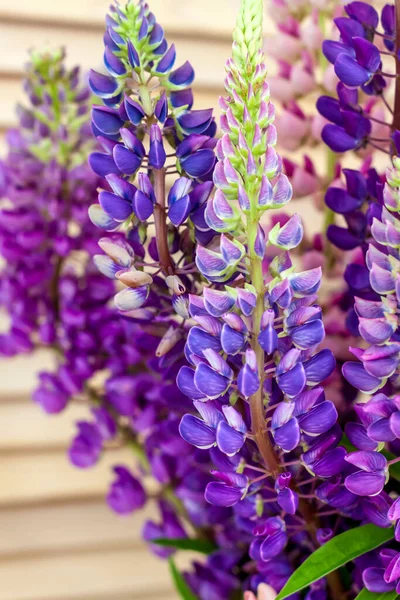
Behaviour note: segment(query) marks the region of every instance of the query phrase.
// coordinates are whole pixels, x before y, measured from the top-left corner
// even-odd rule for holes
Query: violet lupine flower
[[[377,592],[382,594],[396,589],[397,592],[400,593],[400,553],[391,549],[382,549],[379,554],[379,563],[365,569],[362,574],[363,581],[366,588],[372,592]]]
[[[112,509],[117,513],[123,515],[130,514],[135,510],[142,508],[146,501],[147,497],[142,485],[138,479],[134,478],[128,470],[122,466],[117,466],[113,468],[116,475],[116,479],[111,485],[107,498],[107,502]]]
[[[259,222],[261,215],[270,209],[281,208],[291,199],[291,187],[286,176],[281,172],[282,162],[275,150],[276,133],[272,123],[274,111],[270,101],[262,55],[250,35],[250,29],[259,27],[260,7],[257,1],[244,1],[238,21],[237,40],[252,39],[252,45],[233,43],[233,59],[228,61],[225,85],[229,97],[221,99],[223,136],[217,145],[217,162],[214,173],[215,192],[208,200],[205,213],[206,222],[221,235],[208,245],[198,245],[196,265],[210,283],[201,296],[190,294],[188,310],[195,323],[188,334],[185,351],[190,366],[183,367],[178,374],[177,383],[180,390],[191,398],[200,416],[184,415],[179,429],[185,440],[201,448],[217,448],[215,480],[206,486],[205,499],[216,506],[232,507],[234,514],[244,516],[252,522],[249,555],[256,562],[260,578],[268,561],[281,557],[288,539],[286,528],[295,513],[302,520],[296,482],[311,474],[328,480],[339,475],[346,468],[344,447],[338,447],[342,436],[334,405],[326,399],[319,384],[330,375],[335,367],[334,357],[328,349],[317,351],[324,338],[321,311],[315,302],[322,271],[318,268],[299,273],[295,271],[288,253],[302,241],[303,229],[298,215],[280,221],[266,234]],[[267,246],[277,248],[275,258],[269,262],[268,276],[261,270]],[[299,470],[285,469],[285,454],[298,458]],[[221,453],[227,457],[221,470]],[[253,467],[264,475],[257,479]],[[281,450],[284,456],[271,463]],[[269,421],[265,409],[269,399]],[[260,581],[255,578],[251,585],[255,587]],[[240,29],[247,24],[246,35]]]
[[[28,352],[40,344],[54,351],[58,365],[54,372],[42,372],[32,398],[48,413],[59,413],[71,402],[85,400],[92,409],[92,416],[81,420],[68,452],[71,462],[80,468],[88,468],[97,463],[110,444],[126,444],[138,458],[137,476],[133,477],[130,466],[119,465],[107,495],[109,507],[120,514],[128,514],[141,508],[148,499],[141,480],[144,473],[152,475],[159,485],[161,499],[175,487],[179,487],[181,510],[209,530],[217,520],[221,536],[232,529],[231,515],[221,512],[216,516],[213,507],[204,500],[204,490],[211,476],[204,483],[204,459],[197,461],[197,450],[183,441],[179,434],[179,420],[189,410],[190,402],[175,386],[176,373],[184,363],[182,330],[174,320],[169,291],[164,279],[129,269],[134,256],[144,258],[145,237],[139,223],[130,230],[128,240],[118,233],[106,234],[100,243],[109,253],[94,259],[103,272],[116,274],[134,290],[152,284],[146,308],[136,313],[135,319],[124,319],[109,302],[115,292],[114,283],[97,272],[91,260],[98,250],[98,231],[88,218],[87,208],[96,197],[100,181],[85,165],[88,150],[94,146],[83,123],[88,111],[88,91],[78,86],[78,70],[65,70],[62,55],[35,55],[34,66],[30,74],[28,89],[32,108],[20,110],[21,122],[19,129],[8,133],[10,152],[2,167],[5,182],[2,194],[9,202],[1,212],[0,248],[6,262],[1,279],[3,306],[10,316],[11,330],[1,336],[1,352],[7,355]],[[178,524],[162,530],[164,535],[174,537],[185,536],[178,508],[162,499],[162,521]],[[47,94],[48,87],[60,91],[59,114],[67,128],[51,126],[49,130],[41,126],[44,119],[54,119],[53,106]],[[185,297],[178,277],[170,283],[173,301],[184,313]],[[94,205],[106,229],[115,229],[99,205]],[[193,496],[193,477],[204,486],[200,499]],[[193,246],[187,239],[182,245],[191,256]],[[202,202],[201,190],[198,186],[195,196],[197,206]],[[142,189],[146,191],[149,182],[143,177]],[[237,577],[231,574],[235,588],[239,585]],[[110,182],[117,186],[115,177],[109,176]],[[94,384],[100,378],[105,385]],[[110,199],[106,195],[103,200],[106,205]]]
[[[398,251],[395,240],[399,230],[397,216],[397,188],[396,173],[397,157],[394,161],[395,166],[393,171],[388,173],[388,179],[383,192],[383,206],[381,212],[372,220],[371,231],[375,244],[371,243],[366,255],[366,265],[368,269],[370,286],[380,300],[356,300],[355,308],[359,316],[360,324],[360,333],[370,345],[367,349],[352,349],[353,354],[362,362],[351,362],[346,364],[343,369],[344,375],[353,386],[365,392],[373,392],[382,387],[388,379],[395,376],[398,367],[400,346],[398,344],[396,334],[398,318],[397,278],[396,269]]]
[[[215,160],[214,152],[216,127],[210,110],[192,110],[193,96],[190,87],[194,79],[194,72],[189,62],[174,69],[176,53],[174,44],[169,47],[162,28],[156,21],[147,4],[141,1],[112,8],[107,21],[104,61],[109,77],[92,71],[89,80],[92,91],[104,101],[105,106],[94,106],[92,113],[93,130],[104,151],[92,153],[90,163],[94,172],[105,178],[108,184],[99,195],[99,205],[92,206],[89,212],[94,223],[109,232],[124,227],[132,239],[138,236],[141,247],[146,240],[149,220],[154,214],[155,235],[150,241],[151,257],[160,264],[164,277],[172,277],[190,268],[190,246],[186,261],[180,270],[175,264],[174,256],[187,244],[193,230],[196,238],[207,244],[214,235],[204,218],[205,204],[212,188],[211,178]],[[102,272],[127,286],[115,298],[117,308],[128,317],[146,303],[153,280],[142,268],[147,265],[143,253],[130,252],[131,258],[117,256],[112,248],[101,244],[102,249],[109,258],[98,256],[97,263]],[[179,177],[174,179],[167,200],[164,195],[166,182],[177,170]],[[167,157],[165,148],[166,142],[174,149],[174,158]],[[175,302],[182,316],[186,317],[185,307]],[[149,77],[158,82],[147,86]]]

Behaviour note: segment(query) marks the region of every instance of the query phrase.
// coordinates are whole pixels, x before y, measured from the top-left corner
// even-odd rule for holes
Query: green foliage
[[[181,550],[191,551],[198,552],[204,554],[209,554],[213,552],[217,547],[211,542],[207,540],[196,539],[192,538],[158,538],[153,540],[152,539],[152,543],[162,546],[175,548]]]
[[[380,528],[372,524],[368,524],[345,532],[333,538],[310,555],[293,574],[277,597],[277,600],[281,600],[303,589],[356,558],[378,547],[393,538],[394,533],[393,528],[387,529]]]
[[[198,600],[189,587],[186,582],[181,572],[177,568],[171,556],[169,560],[169,565],[171,573],[172,578],[180,598],[184,600]]]
[[[355,600],[395,600],[400,597],[395,590],[389,592],[383,593],[379,593],[371,592],[364,588],[358,595]]]

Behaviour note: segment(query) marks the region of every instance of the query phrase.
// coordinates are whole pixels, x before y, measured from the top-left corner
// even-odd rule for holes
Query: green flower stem
[[[256,291],[257,297],[256,305],[253,315],[253,338],[251,344],[253,350],[256,354],[260,384],[259,388],[255,394],[250,397],[250,407],[252,427],[253,434],[261,455],[269,472],[275,477],[280,472],[280,466],[278,458],[274,450],[266,430],[264,397],[265,363],[264,351],[258,342],[258,337],[261,327],[261,321],[264,310],[264,303],[265,289],[262,268],[262,261],[256,254],[254,250],[254,244],[257,234],[258,218],[256,209],[254,215],[250,215],[248,219],[248,228],[250,271],[251,282]]]
[[[154,208],[155,236],[160,265],[165,276],[173,275],[175,271],[175,267],[174,262],[170,254],[168,244],[168,234],[166,218],[166,211],[165,202],[166,188],[165,183],[166,175],[165,168],[160,169],[156,169],[153,171],[154,179],[154,188],[156,199],[156,203]]]

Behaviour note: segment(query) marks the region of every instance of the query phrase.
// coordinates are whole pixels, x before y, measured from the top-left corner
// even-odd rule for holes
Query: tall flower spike
[[[174,44],[169,47],[162,28],[156,21],[147,4],[141,1],[111,7],[106,24],[104,61],[109,77],[92,71],[89,78],[92,91],[103,100],[105,106],[94,106],[92,113],[93,131],[103,149],[90,157],[90,163],[95,173],[106,179],[111,191],[106,187],[99,195],[100,207],[91,207],[90,214],[95,223],[106,230],[125,229],[128,238],[136,238],[139,231],[141,240],[146,239],[149,217],[154,217],[155,235],[148,246],[151,258],[160,264],[162,275],[166,277],[180,274],[175,255],[185,246],[192,252],[194,237],[207,244],[214,234],[204,219],[205,204],[212,187],[211,180],[215,159],[214,152],[216,127],[210,110],[192,110],[193,98],[190,86],[194,78],[194,71],[188,62],[175,69],[176,50]],[[122,290],[116,299],[117,306],[126,316],[141,308],[148,300],[151,285],[147,284],[144,288]],[[166,194],[167,182],[177,172],[181,176],[171,183],[171,190],[167,201]],[[183,265],[182,274],[194,264],[189,255]],[[174,150],[167,157],[166,144]],[[117,277],[124,284],[125,278]],[[140,252],[144,256],[143,246]]]

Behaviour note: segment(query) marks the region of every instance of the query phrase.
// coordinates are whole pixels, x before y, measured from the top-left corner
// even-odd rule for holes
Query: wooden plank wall
[[[38,371],[52,361],[47,354],[0,362],[0,600],[140,600],[176,599],[165,564],[150,555],[140,540],[142,521],[155,511],[151,508],[128,519],[115,516],[105,507],[104,498],[107,482],[111,480],[110,465],[121,459],[131,460],[117,451],[110,453],[97,468],[84,472],[71,468],[64,454],[74,428],[73,422],[84,415],[85,410],[79,407],[70,408],[63,416],[48,418],[28,398]],[[110,0],[68,0],[64,2],[53,0],[0,0],[0,134],[2,139],[6,129],[16,123],[14,104],[23,99],[21,80],[28,49],[35,47],[67,47],[69,64],[80,63],[84,69],[101,66],[103,21]],[[230,52],[230,37],[239,0],[152,0],[152,8],[165,29],[169,39],[175,41],[179,60],[191,59],[196,71],[197,108],[215,106],[222,87],[224,63]]]

